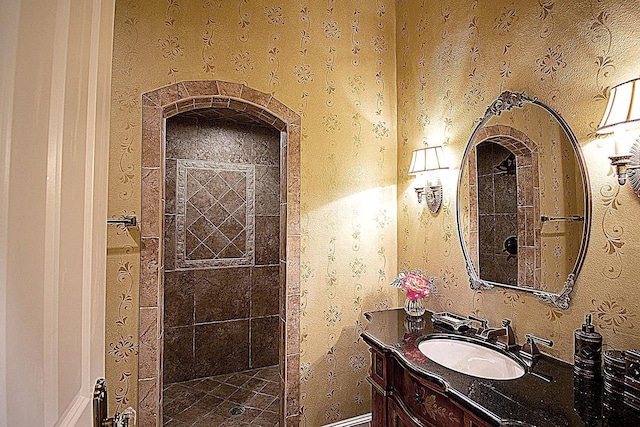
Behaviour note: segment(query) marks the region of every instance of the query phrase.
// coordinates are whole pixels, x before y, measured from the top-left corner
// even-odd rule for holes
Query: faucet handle
[[[511,326],[511,319],[502,319],[502,327],[504,331],[505,338],[503,343],[506,349],[506,350],[510,351],[516,348],[517,346],[515,334]]]
[[[519,352],[520,356],[524,358],[529,360],[533,360],[540,356],[541,354],[536,345],[536,341],[546,346],[551,347],[553,346],[553,341],[545,339],[535,336],[531,334],[526,334],[526,341]]]

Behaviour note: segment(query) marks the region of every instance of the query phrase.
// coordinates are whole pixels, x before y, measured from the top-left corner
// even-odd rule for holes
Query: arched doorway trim
[[[140,426],[161,426],[163,322],[163,288],[164,268],[163,264],[164,166],[165,119],[183,112],[205,108],[226,108],[241,111],[263,121],[280,131],[281,206],[280,259],[280,340],[279,358],[281,387],[280,400],[280,425],[297,425],[300,407],[299,393],[300,335],[300,142],[300,116],[269,94],[235,83],[216,80],[201,81],[185,81],[142,94],[141,210],[140,214],[141,266],[140,272],[138,406]]]

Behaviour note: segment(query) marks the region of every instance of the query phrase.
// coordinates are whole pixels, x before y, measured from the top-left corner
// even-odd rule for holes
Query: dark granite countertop
[[[424,321],[409,323],[403,309],[393,309],[365,314],[370,321],[362,337],[369,344],[394,353],[399,361],[409,370],[430,381],[441,385],[448,396],[483,414],[487,419],[506,426],[535,426],[540,427],[579,426],[640,426],[640,417],[634,412],[629,411],[620,399],[607,400],[607,395],[602,395],[602,385],[600,380],[589,380],[574,376],[573,365],[544,355],[539,358],[531,369],[520,378],[511,380],[493,380],[474,377],[453,371],[430,360],[419,351],[417,345],[426,335],[443,334],[473,337],[473,330],[458,333],[452,330],[432,323],[430,311],[423,316]]]

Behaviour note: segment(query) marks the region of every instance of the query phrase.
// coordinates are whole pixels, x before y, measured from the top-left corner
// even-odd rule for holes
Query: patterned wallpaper
[[[280,0],[117,0],[115,21],[110,162],[109,215],[115,216],[140,213],[141,93],[184,80],[215,79],[241,83],[272,95],[302,116],[301,251],[301,425],[318,426],[370,411],[370,387],[367,382],[369,352],[359,336],[366,322],[363,312],[398,305],[398,292],[387,285],[397,273],[396,178],[396,117],[395,6],[393,0]],[[107,380],[110,386],[110,408],[122,409],[137,402],[138,333],[139,235],[122,229],[120,234],[109,242],[106,356]]]
[[[611,172],[607,156],[613,154],[612,137],[596,138],[594,132],[604,112],[608,90],[613,85],[637,77],[639,70],[631,52],[636,50],[640,34],[635,1],[578,0],[574,1],[528,0],[484,2],[475,0],[461,1],[441,0],[437,1],[401,0],[397,2],[398,114],[398,263],[400,267],[423,267],[438,277],[439,295],[430,297],[428,308],[436,311],[445,309],[465,315],[473,313],[489,319],[491,324],[498,324],[501,318],[511,318],[520,342],[528,332],[554,341],[554,348],[544,350],[567,361],[573,360],[573,331],[581,325],[586,313],[592,313],[597,328],[604,336],[605,348],[622,349],[640,346],[640,334],[637,330],[640,297],[637,291],[638,224],[635,220],[640,214],[640,203],[629,188],[619,188]],[[525,91],[559,112],[575,133],[586,160],[593,205],[590,243],[583,268],[572,293],[569,310],[563,311],[541,302],[527,294],[505,289],[471,291],[456,231],[456,179],[464,148],[475,126],[487,107],[504,90]],[[416,202],[411,180],[406,175],[412,150],[420,147],[424,140],[432,144],[444,143],[452,169],[444,184],[444,208],[438,216],[432,216]]]
[[[618,188],[606,159],[613,151],[610,137],[596,138],[594,132],[606,105],[609,87],[639,74],[634,54],[640,34],[636,0],[502,0],[493,2],[441,0],[278,0],[118,0],[115,25],[109,215],[113,216],[140,212],[140,94],[176,81],[192,79],[218,79],[238,82],[272,94],[302,116],[302,229],[301,385],[302,425],[317,426],[369,411],[368,353],[358,336],[364,326],[363,311],[397,305],[397,296],[387,285],[400,267],[420,267],[437,276],[438,295],[430,297],[428,308],[487,317],[494,325],[503,317],[510,317],[520,340],[527,331],[555,341],[550,353],[566,360],[572,360],[573,332],[582,322],[584,314],[591,312],[608,348],[640,347],[640,335],[636,329],[640,297],[636,289],[638,246],[640,203],[628,188]],[[508,290],[470,291],[457,233],[455,214],[455,184],[464,145],[487,105],[506,89],[530,93],[562,114],[576,134],[587,164],[593,201],[592,233],[585,264],[575,286],[569,311],[561,311],[528,295]],[[115,406],[125,407],[137,401],[137,291],[140,266],[137,235],[123,231],[108,243],[107,373]],[[407,173],[411,152],[425,143],[444,143],[451,167],[443,181],[445,191],[443,209],[435,217],[417,202]]]

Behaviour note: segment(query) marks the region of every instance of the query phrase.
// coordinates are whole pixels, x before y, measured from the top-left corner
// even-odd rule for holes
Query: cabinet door
[[[392,399],[387,399],[388,405],[387,409],[388,421],[386,427],[438,427],[428,423],[423,423],[418,419],[410,415],[404,410]]]
[[[387,427],[386,417],[387,411],[386,412],[387,399],[382,392],[379,391],[377,385],[372,385],[372,418],[371,427]]]
[[[414,415],[424,423],[430,423],[439,427],[464,427],[464,413],[462,409],[451,401],[448,397],[438,390],[438,386],[415,376],[406,370],[394,377],[394,386],[399,393],[397,396],[402,401],[408,412]]]

